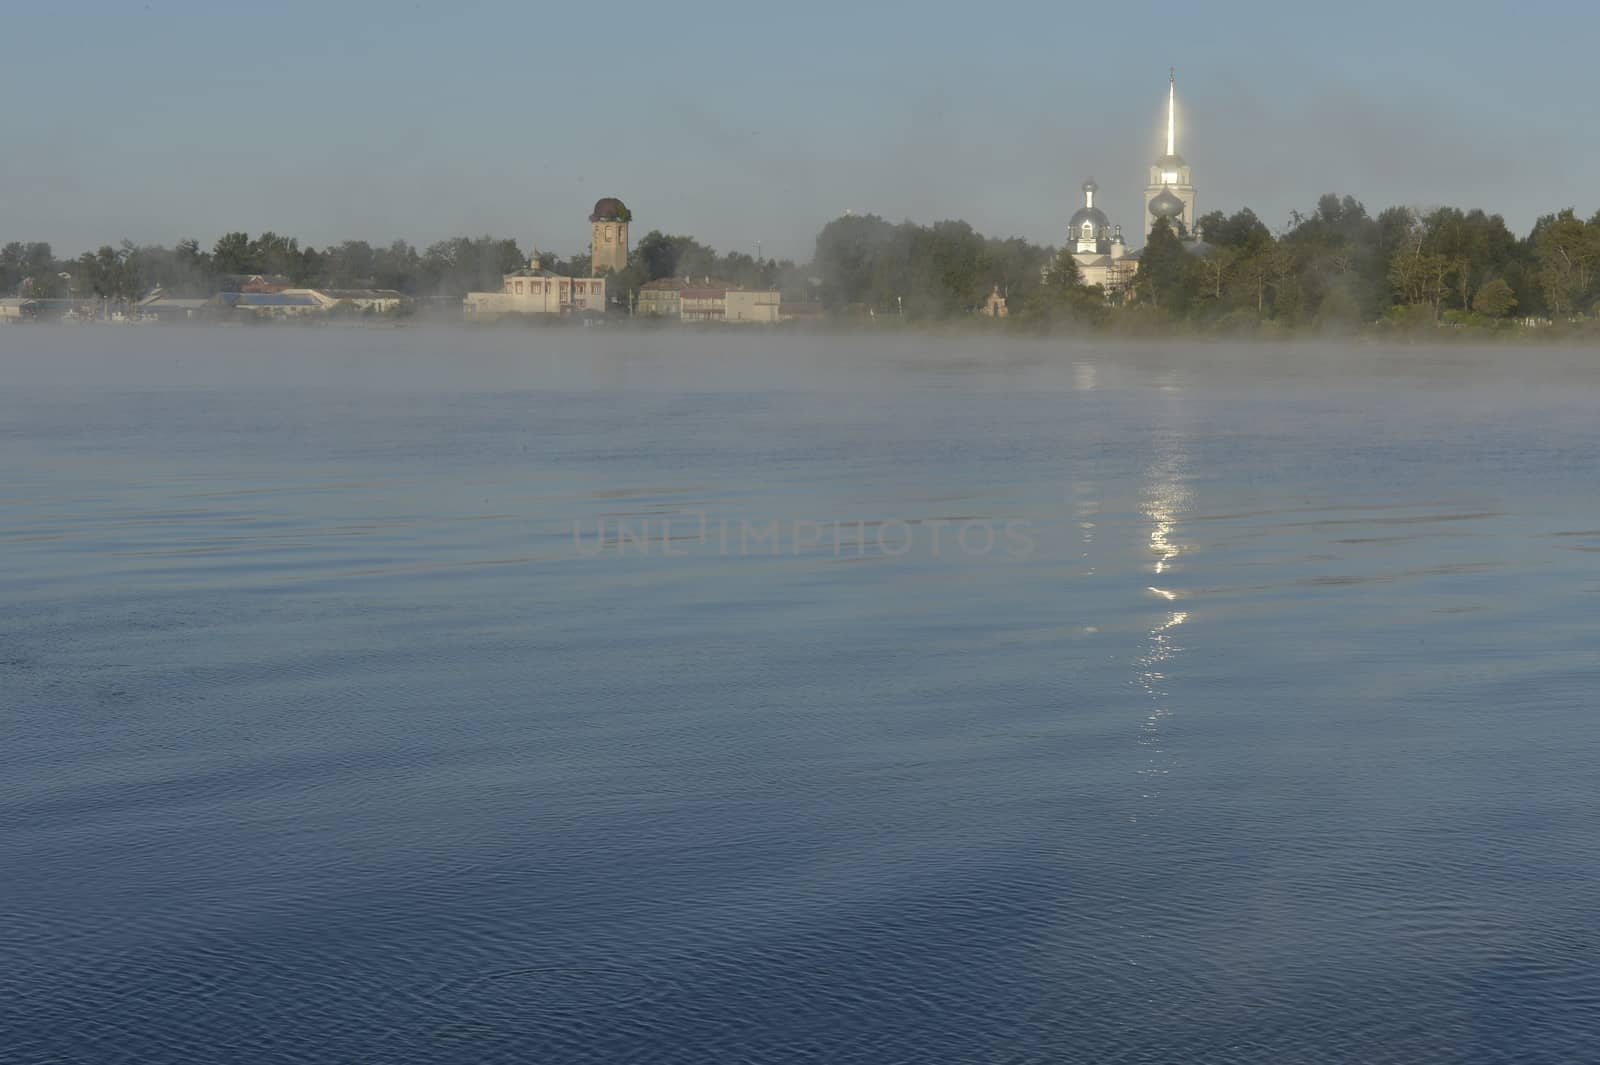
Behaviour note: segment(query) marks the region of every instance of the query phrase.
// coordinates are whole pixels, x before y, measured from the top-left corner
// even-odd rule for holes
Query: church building
[[[1072,216],[1069,223],[1066,247],[1077,264],[1084,284],[1101,287],[1108,293],[1121,288],[1131,279],[1134,264],[1131,260],[1124,263],[1127,252],[1121,233],[1121,227],[1112,225],[1103,210],[1095,205],[1096,183],[1091,179],[1083,184],[1084,204]]]
[[[1150,181],[1145,192],[1146,216],[1146,238],[1159,218],[1166,217],[1181,238],[1195,237],[1195,193],[1189,165],[1176,151],[1175,70],[1169,73],[1169,93],[1167,113],[1166,152],[1150,169]]]
[[[1114,226],[1095,201],[1098,188],[1092,179],[1082,185],[1084,204],[1071,216],[1064,248],[1078,265],[1083,284],[1101,287],[1112,301],[1127,296],[1143,249],[1130,251],[1124,243],[1120,226]],[[1144,194],[1146,240],[1158,219],[1166,218],[1187,250],[1197,255],[1206,249],[1196,230],[1196,198],[1189,163],[1177,152],[1175,70],[1169,72],[1165,152],[1150,169],[1149,184]]]

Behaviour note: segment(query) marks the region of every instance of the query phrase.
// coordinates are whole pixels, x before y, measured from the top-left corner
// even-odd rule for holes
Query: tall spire
[[[1175,154],[1175,68],[1169,68],[1169,102],[1167,128],[1167,138],[1166,153],[1169,157]]]

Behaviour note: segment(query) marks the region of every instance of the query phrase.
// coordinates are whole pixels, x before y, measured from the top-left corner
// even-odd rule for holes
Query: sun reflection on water
[[[1137,680],[1153,704],[1140,726],[1139,742],[1147,754],[1139,771],[1145,782],[1140,797],[1152,801],[1160,798],[1160,780],[1172,771],[1173,758],[1166,748],[1165,724],[1174,712],[1168,685],[1170,665],[1183,649],[1175,640],[1174,631],[1189,620],[1189,610],[1170,609],[1149,629],[1144,652],[1136,662]],[[1151,572],[1165,585],[1176,572],[1183,547],[1174,539],[1181,514],[1190,509],[1191,501],[1183,473],[1188,460],[1180,438],[1168,435],[1158,442],[1158,458],[1148,470],[1141,513],[1149,528],[1148,539]],[[1164,603],[1173,604],[1184,597],[1180,590],[1150,584],[1145,589]]]

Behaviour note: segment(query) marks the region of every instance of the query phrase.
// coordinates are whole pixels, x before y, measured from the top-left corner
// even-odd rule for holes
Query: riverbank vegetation
[[[1520,238],[1498,216],[1481,210],[1389,208],[1374,215],[1352,197],[1329,194],[1275,232],[1249,209],[1203,216],[1197,227],[1201,240],[1185,240],[1160,221],[1143,249],[1130,287],[1110,294],[1086,285],[1072,256],[1020,239],[983,236],[965,222],[895,223],[873,215],[846,215],[823,226],[808,264],[720,253],[691,237],[650,231],[637,242],[627,266],[608,285],[616,313],[625,314],[640,286],[672,277],[783,290],[786,302],[814,305],[837,322],[948,323],[976,317],[996,290],[1005,297],[1009,316],[988,326],[1031,332],[1092,331],[1137,335],[1184,333],[1231,335],[1500,333],[1533,329],[1600,337],[1600,212],[1586,220],[1570,208],[1544,216]],[[9,243],[0,248],[0,295],[133,301],[158,288],[170,295],[209,296],[257,275],[304,287],[391,289],[444,306],[470,291],[497,291],[502,275],[527,264],[528,256],[511,238],[459,237],[418,249],[402,239],[381,247],[351,240],[319,250],[279,234],[225,234],[208,251],[192,239],[169,247],[122,242],[61,260],[47,243]],[[539,265],[562,275],[588,276],[589,256],[540,254]]]

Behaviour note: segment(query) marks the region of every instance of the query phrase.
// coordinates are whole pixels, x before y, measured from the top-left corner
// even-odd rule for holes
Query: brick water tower
[[[594,276],[619,272],[626,267],[628,258],[628,225],[632,215],[620,199],[607,197],[597,201],[590,216],[592,229],[591,242],[591,271]]]

